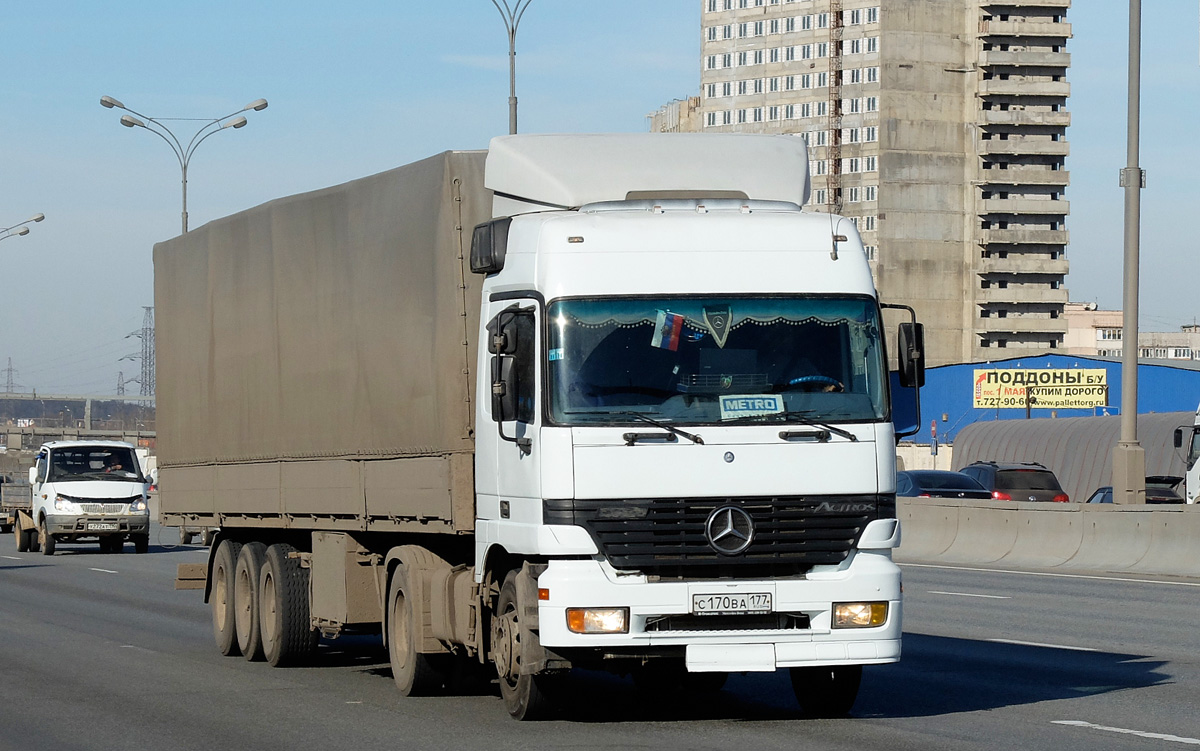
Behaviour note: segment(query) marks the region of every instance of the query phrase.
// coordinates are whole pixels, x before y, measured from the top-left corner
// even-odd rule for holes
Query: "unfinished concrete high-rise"
[[[1064,318],[1068,202],[1063,198],[1069,175],[1065,172],[1070,25],[1065,21],[1070,0],[702,0],[701,88],[698,117],[679,119],[679,104],[666,106],[652,122],[653,129],[679,129],[684,121],[699,130],[798,134],[811,146],[812,208],[843,214],[858,223],[882,297],[914,306],[926,325],[927,348],[932,364],[969,361],[1062,347],[1067,325]]]

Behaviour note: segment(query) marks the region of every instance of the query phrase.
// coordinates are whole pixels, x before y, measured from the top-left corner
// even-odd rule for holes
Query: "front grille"
[[[785,576],[802,574],[815,565],[836,565],[845,560],[869,520],[894,514],[891,496],[792,496],[788,497],[639,499],[633,500],[545,500],[544,519],[547,524],[576,524],[588,530],[603,555],[615,568],[671,578]],[[735,506],[749,513],[755,528],[752,543],[741,555],[719,555],[707,542],[704,525],[712,511],[725,506]]]
[[[111,514],[120,513],[123,509],[127,502],[110,502],[106,503],[78,503],[82,513],[95,514]]]
[[[809,628],[809,618],[807,614],[774,613],[754,615],[720,615],[706,616],[684,615],[667,616],[646,621],[645,631],[658,633],[665,632],[743,631],[750,630],[805,630]]]

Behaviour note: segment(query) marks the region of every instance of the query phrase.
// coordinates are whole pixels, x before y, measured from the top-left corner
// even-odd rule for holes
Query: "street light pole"
[[[510,83],[509,110],[509,134],[517,134],[517,99],[515,91],[515,76],[516,54],[515,43],[518,26],[523,15],[532,0],[515,0],[511,7],[508,0],[491,0],[500,13],[505,23],[509,44],[509,61]]]
[[[160,137],[169,145],[176,156],[181,169],[182,207],[182,233],[188,232],[187,191],[187,172],[190,161],[200,143],[215,133],[231,128],[237,129],[245,126],[248,121],[241,113],[252,111],[261,111],[269,105],[266,99],[258,99],[239,110],[219,118],[212,119],[194,118],[150,118],[123,105],[120,101],[108,96],[101,96],[100,103],[103,107],[122,109],[131,114],[121,115],[120,124],[130,128],[142,128]],[[185,145],[164,122],[166,120],[181,120],[200,121],[204,123]]]
[[[1115,503],[1145,504],[1145,454],[1137,439],[1138,340],[1140,199],[1140,190],[1144,187],[1145,175],[1139,164],[1141,0],[1129,0],[1128,96],[1127,123],[1127,164],[1120,174],[1120,184],[1124,189],[1124,259],[1122,379],[1120,439],[1112,453],[1112,479]]]
[[[8,227],[0,227],[0,241],[13,237],[23,236],[29,234],[30,228],[26,225],[33,223],[44,221],[44,214],[39,213],[22,222]]]

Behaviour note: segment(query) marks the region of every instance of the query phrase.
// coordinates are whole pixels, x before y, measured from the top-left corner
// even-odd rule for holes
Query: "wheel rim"
[[[249,572],[246,567],[239,567],[236,576],[236,580],[234,588],[234,605],[236,610],[235,625],[239,640],[244,646],[248,640],[251,625],[252,603]]]
[[[408,663],[409,641],[409,633],[408,629],[405,598],[401,592],[397,592],[393,605],[391,616],[392,630],[393,658],[398,669],[405,669]]]
[[[510,603],[497,621],[497,627],[493,639],[494,660],[499,678],[510,687],[515,687],[518,679],[519,643],[517,636],[517,629],[515,605]]]
[[[264,575],[262,582],[262,590],[260,600],[260,620],[261,634],[264,647],[268,652],[272,650],[274,645],[277,626],[277,610],[274,579],[268,570]]]
[[[217,629],[222,632],[226,631],[227,625],[228,601],[228,578],[226,569],[222,566],[218,566],[216,572],[213,597],[216,605],[214,612]]]

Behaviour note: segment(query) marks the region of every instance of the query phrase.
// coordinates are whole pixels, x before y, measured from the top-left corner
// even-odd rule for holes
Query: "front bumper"
[[[609,658],[683,649],[689,671],[772,671],[778,668],[821,665],[890,663],[900,659],[901,619],[900,571],[886,551],[858,551],[852,554],[841,566],[815,569],[803,577],[753,581],[649,581],[641,575],[624,575],[598,560],[552,560],[538,579],[538,587],[549,592],[549,599],[539,602],[539,635],[542,646],[551,650],[595,649]],[[772,594],[774,612],[796,615],[788,627],[765,626],[760,622],[742,630],[727,621],[720,629],[704,630],[704,618],[690,618],[693,594],[766,593]],[[629,632],[625,634],[577,634],[567,628],[567,607],[629,607]],[[831,626],[834,602],[888,601],[888,619],[879,627],[834,630]],[[684,616],[681,630],[662,630],[663,617]]]
[[[96,515],[48,515],[45,520],[48,533],[55,535],[69,535],[82,537],[120,534],[133,535],[149,533],[149,513],[145,514],[115,515],[110,514]],[[104,528],[97,528],[97,525],[104,525]]]

